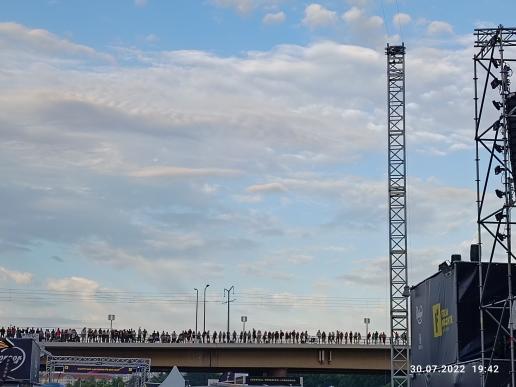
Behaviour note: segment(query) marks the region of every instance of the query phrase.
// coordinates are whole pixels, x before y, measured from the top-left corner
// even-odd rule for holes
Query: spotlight
[[[406,285],[405,284],[404,289],[402,295],[402,296],[406,298],[410,296],[410,286]]]
[[[496,176],[497,175],[498,175],[504,171],[505,171],[505,168],[500,166],[501,165],[497,165],[494,170]]]
[[[492,89],[495,89],[502,84],[502,83],[499,79],[495,77],[491,82],[491,85]]]
[[[495,192],[496,196],[499,198],[503,198],[503,197],[505,194],[506,193],[500,190],[496,189]]]
[[[449,267],[448,263],[445,261],[440,264],[439,265],[438,267],[439,271],[447,271],[447,270]]]
[[[498,110],[500,110],[502,106],[503,106],[501,102],[495,101],[493,100],[492,102],[494,107]]]
[[[501,61],[498,59],[492,59],[492,64],[495,68],[499,68]]]
[[[495,151],[499,152],[497,153],[502,153],[504,151],[504,147],[500,145],[497,144],[493,144],[495,145],[493,146]]]
[[[498,131],[501,125],[500,121],[498,120],[494,122],[492,126],[492,128],[494,131]]]
[[[500,241],[504,241],[507,237],[506,235],[499,233],[497,233],[496,237],[497,235],[497,237]]]
[[[497,220],[499,222],[503,221],[501,220],[506,216],[503,213],[503,211],[501,211],[495,214],[496,221]]]

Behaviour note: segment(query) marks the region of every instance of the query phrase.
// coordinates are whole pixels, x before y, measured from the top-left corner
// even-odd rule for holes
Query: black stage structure
[[[496,28],[475,29],[474,83],[477,206],[478,244],[472,246],[472,258],[478,261],[479,309],[480,363],[486,371],[492,365],[501,364],[510,372],[506,386],[516,387],[514,334],[516,313],[514,309],[516,279],[512,280],[516,270],[512,264],[516,262],[512,249],[512,226],[515,222],[511,213],[515,205],[514,178],[516,171],[516,93],[511,92],[512,67],[516,66],[516,28],[506,28],[500,25]],[[493,375],[488,372],[479,373],[480,386],[489,386]],[[502,292],[493,292],[494,287],[501,283],[505,284]],[[506,263],[503,271],[492,269],[502,261]],[[499,348],[503,348],[504,355],[500,354]],[[494,298],[487,295],[497,294]]]

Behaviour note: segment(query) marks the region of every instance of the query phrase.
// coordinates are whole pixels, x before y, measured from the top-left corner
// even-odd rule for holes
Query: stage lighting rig
[[[502,83],[499,79],[495,77],[491,82],[491,85],[492,89],[495,89],[502,85]]]
[[[497,239],[501,240],[499,241],[504,241],[507,237],[506,235],[501,233],[497,233],[496,235]]]
[[[495,192],[496,196],[501,199],[502,198],[505,196],[505,192],[502,191],[498,189],[496,189]]]
[[[505,215],[502,210],[501,212],[496,213],[495,216],[496,220],[499,222],[501,222],[506,215]]]
[[[499,165],[497,165],[494,170],[496,176],[497,175],[498,175],[504,171],[505,171],[505,168]]]
[[[499,153],[502,153],[504,150],[505,149],[504,146],[498,144],[494,144],[494,146],[493,146],[495,151]]]

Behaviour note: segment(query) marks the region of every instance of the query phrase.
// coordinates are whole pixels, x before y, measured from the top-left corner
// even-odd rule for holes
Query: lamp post
[[[112,328],[113,322],[115,319],[115,315],[113,314],[109,314],[108,317],[108,321],[110,321],[110,325],[109,340],[111,343],[112,339]]]
[[[227,298],[228,296],[227,302],[228,306],[227,325],[227,335],[229,335],[230,325],[230,303],[233,301],[235,301],[234,299],[232,300],[230,298],[230,293],[232,290],[234,295],[234,286],[232,286],[228,289],[224,289],[224,295],[225,297],[227,291]]]
[[[203,305],[204,303],[203,321],[203,332],[206,332],[206,292],[207,288],[211,285],[207,284],[206,285],[204,289],[204,298]]]
[[[366,335],[365,337],[367,345],[369,343],[368,340],[368,335],[369,331],[368,330],[368,326],[370,322],[370,318],[364,318],[364,322],[366,326]]]
[[[196,337],[198,330],[198,309],[199,293],[197,288],[194,288],[194,289],[196,292],[196,306],[195,323],[195,332],[194,337]]]
[[[241,331],[245,331],[245,325],[247,321],[247,316],[241,316],[241,321],[243,324],[243,330]]]

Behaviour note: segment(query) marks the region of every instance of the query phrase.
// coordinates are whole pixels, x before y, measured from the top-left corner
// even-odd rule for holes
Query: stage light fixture
[[[497,78],[496,77],[491,81],[491,85],[492,89],[495,89],[502,84],[502,81],[501,81]]]
[[[497,239],[501,240],[499,241],[504,241],[507,237],[506,235],[499,233],[497,233]]]
[[[495,193],[498,198],[503,198],[505,194],[506,193],[498,189],[497,190],[496,188]]]
[[[495,151],[499,153],[502,153],[504,151],[504,147],[502,145],[494,144],[494,146],[493,146]]]
[[[507,145],[509,153],[510,159],[510,165],[507,165],[512,172],[511,174],[513,179],[515,178],[516,166],[516,116],[514,112],[516,111],[516,93],[509,93],[506,98],[505,103],[505,107],[507,114],[504,127],[507,133]]]
[[[492,126],[492,128],[494,131],[498,131],[501,125],[500,121],[498,120],[494,122]]]
[[[441,263],[438,267],[439,271],[446,271],[449,267],[448,263],[445,261]]]
[[[496,176],[497,175],[498,175],[504,171],[505,171],[505,168],[499,165],[497,165],[494,170]]]
[[[505,216],[501,210],[500,212],[496,213],[495,216],[496,220],[499,222],[503,221],[502,220]]]
[[[499,68],[499,66],[501,62],[499,59],[492,59],[492,61],[491,61],[493,65],[495,68]]]
[[[498,110],[500,110],[502,106],[503,106],[501,102],[495,101],[493,100],[492,102],[494,107]]]

